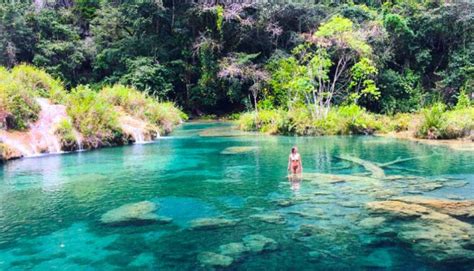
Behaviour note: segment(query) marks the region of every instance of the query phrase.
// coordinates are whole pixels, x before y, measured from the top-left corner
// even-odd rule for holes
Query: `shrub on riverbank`
[[[28,88],[24,82],[13,76],[11,72],[2,67],[0,70],[0,120],[2,123],[2,127],[9,129],[13,129],[22,130],[26,128],[28,123],[37,119],[40,108],[36,101],[32,91]]]
[[[127,113],[141,119],[149,122],[162,128],[162,132],[169,133],[175,125],[176,125],[187,119],[187,116],[176,107],[173,103],[167,102],[159,102],[143,93],[133,88],[121,85],[116,85],[103,88],[100,92],[100,96],[116,106],[120,106]]]
[[[377,131],[383,131],[382,116],[371,114],[362,108],[356,105],[347,105],[349,106],[332,107],[324,119],[313,120],[309,111],[304,108],[296,108],[290,111],[278,110],[261,110],[258,112],[251,112],[242,114],[238,121],[240,129],[248,131],[257,131],[272,134],[301,135],[334,135],[357,134],[371,134]]]
[[[460,106],[453,110],[447,112],[445,104],[437,103],[430,107],[425,109],[422,111],[423,115],[422,121],[416,131],[416,136],[420,138],[433,139],[452,139],[470,136],[471,131],[474,129],[474,107],[471,106],[465,107]]]
[[[78,144],[77,143],[78,141],[75,134],[74,133],[74,128],[72,122],[68,119],[63,119],[58,125],[55,129],[55,135],[58,136],[59,140],[60,140],[61,148],[63,151],[71,151],[79,148]]]
[[[60,103],[64,101],[66,93],[60,81],[55,79],[44,71],[29,65],[18,65],[9,71],[1,66],[0,73],[0,121],[3,127],[10,129],[23,130],[27,128],[28,123],[32,122],[37,120],[40,108],[35,98],[47,98],[56,103]]]
[[[270,134],[299,135],[334,135],[367,134],[392,132],[413,131],[417,137],[432,139],[452,139],[470,136],[474,127],[474,107],[455,107],[460,109],[447,110],[443,104],[436,104],[429,108],[423,109],[421,113],[403,113],[392,116],[373,114],[356,105],[339,106],[331,108],[326,117],[321,119],[313,120],[309,111],[302,108],[285,111],[280,109],[262,110],[241,114],[237,122],[240,129],[247,131],[257,131]]]
[[[43,70],[30,65],[22,64],[12,68],[10,74],[12,79],[20,83],[23,88],[24,88],[34,96],[37,97],[48,98],[51,102],[59,104],[59,103],[63,103],[66,96],[66,92],[61,82],[53,77]]]
[[[354,104],[350,105],[331,108],[326,118],[320,119],[315,121],[315,125],[320,132],[320,134],[328,135],[367,134],[372,134],[377,131],[381,131],[383,127],[380,118],[382,117],[369,113],[364,109]]]
[[[86,148],[96,148],[100,146],[123,144],[122,132],[119,126],[117,113],[111,103],[94,91],[85,86],[79,86],[71,91],[67,98],[67,113],[72,119],[74,127],[84,136],[84,144]]]

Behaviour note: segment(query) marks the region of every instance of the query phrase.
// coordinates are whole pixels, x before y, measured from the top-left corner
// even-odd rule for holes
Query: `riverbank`
[[[474,140],[467,138],[462,138],[446,140],[424,139],[416,138],[413,133],[413,131],[405,131],[403,132],[393,132],[382,134],[374,134],[377,136],[392,138],[411,141],[434,146],[442,146],[450,148],[454,150],[465,151],[474,151]]]
[[[306,108],[296,108],[289,111],[280,109],[262,110],[242,114],[237,122],[239,129],[246,131],[252,131],[276,135],[318,136],[323,135],[384,135],[421,142],[433,145],[445,145],[453,148],[467,150],[471,149],[474,138],[474,107],[470,105],[461,107],[457,106],[449,110],[442,104],[437,104],[414,113],[401,113],[393,115],[382,115],[369,112],[354,104],[331,108],[325,117],[315,119]]]
[[[0,161],[56,153],[95,149],[97,148],[149,142],[169,133],[179,124],[188,118],[171,102],[161,102],[150,96],[133,88],[121,85],[106,86],[98,90],[91,89],[87,86],[80,85],[70,90],[66,90],[62,83],[43,71],[34,67],[26,65],[19,65],[10,70],[0,69]]]

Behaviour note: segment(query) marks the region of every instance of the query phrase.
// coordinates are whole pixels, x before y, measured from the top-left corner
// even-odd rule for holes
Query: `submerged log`
[[[404,168],[406,167],[401,167],[390,165],[388,166],[384,166],[382,167],[386,167],[390,169],[400,170],[403,171],[415,173],[423,173],[423,171],[414,169]]]
[[[385,178],[385,173],[383,169],[375,163],[370,161],[364,160],[357,157],[355,157],[348,155],[341,155],[337,158],[344,160],[349,161],[353,163],[358,164],[364,167],[367,171],[371,172],[371,176],[375,178],[379,178],[380,179]]]
[[[437,154],[432,154],[430,155],[418,156],[414,157],[404,158],[402,159],[399,157],[396,159],[392,161],[384,163],[378,163],[378,166],[382,168],[392,166],[396,164],[405,162],[409,161],[422,159],[431,157]]]

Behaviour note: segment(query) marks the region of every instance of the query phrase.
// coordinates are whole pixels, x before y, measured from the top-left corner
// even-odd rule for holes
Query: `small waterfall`
[[[84,149],[83,144],[83,140],[82,136],[78,131],[74,129],[73,134],[74,132],[74,137],[76,138],[77,150],[79,151],[83,151]]]
[[[153,137],[148,127],[146,122],[138,118],[125,114],[121,114],[119,121],[124,132],[132,137],[135,144],[144,144],[152,142]]]
[[[46,99],[42,98],[37,98],[36,101],[40,106],[41,110],[39,114],[37,122],[29,124],[29,130],[24,132],[16,131],[0,131],[0,141],[1,141],[9,146],[18,150],[25,156],[35,156],[47,153],[61,153],[61,144],[59,138],[54,134],[55,128],[62,119],[67,118],[66,110],[65,106],[52,104]]]
[[[38,121],[30,125],[30,133],[35,140],[33,140],[33,144],[37,143],[41,153],[57,153],[61,152],[61,145],[58,137],[54,134],[56,125],[62,120],[67,117],[66,110],[64,106],[60,105],[56,105],[50,104],[48,100],[43,98],[37,98],[36,101],[40,105],[41,109],[39,116]]]
[[[142,129],[137,128],[133,128],[131,132],[132,136],[135,140],[136,145],[137,144],[141,144],[146,143],[144,134]]]

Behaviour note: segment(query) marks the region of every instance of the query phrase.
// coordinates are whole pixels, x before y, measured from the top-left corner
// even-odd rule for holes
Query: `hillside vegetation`
[[[60,138],[64,150],[77,149],[76,142],[82,139],[85,148],[96,148],[101,146],[118,145],[124,144],[132,140],[122,128],[119,116],[131,114],[137,121],[141,121],[152,127],[159,133],[164,134],[170,132],[172,128],[188,117],[169,102],[160,102],[133,88],[120,85],[107,86],[97,91],[93,90],[87,86],[80,85],[67,92],[61,81],[55,79],[43,70],[27,65],[19,65],[10,70],[0,69],[0,125],[7,131],[28,131],[29,125],[38,120],[41,108],[37,98],[49,99],[49,103],[65,105],[68,118],[63,119],[57,127],[51,127]]]

